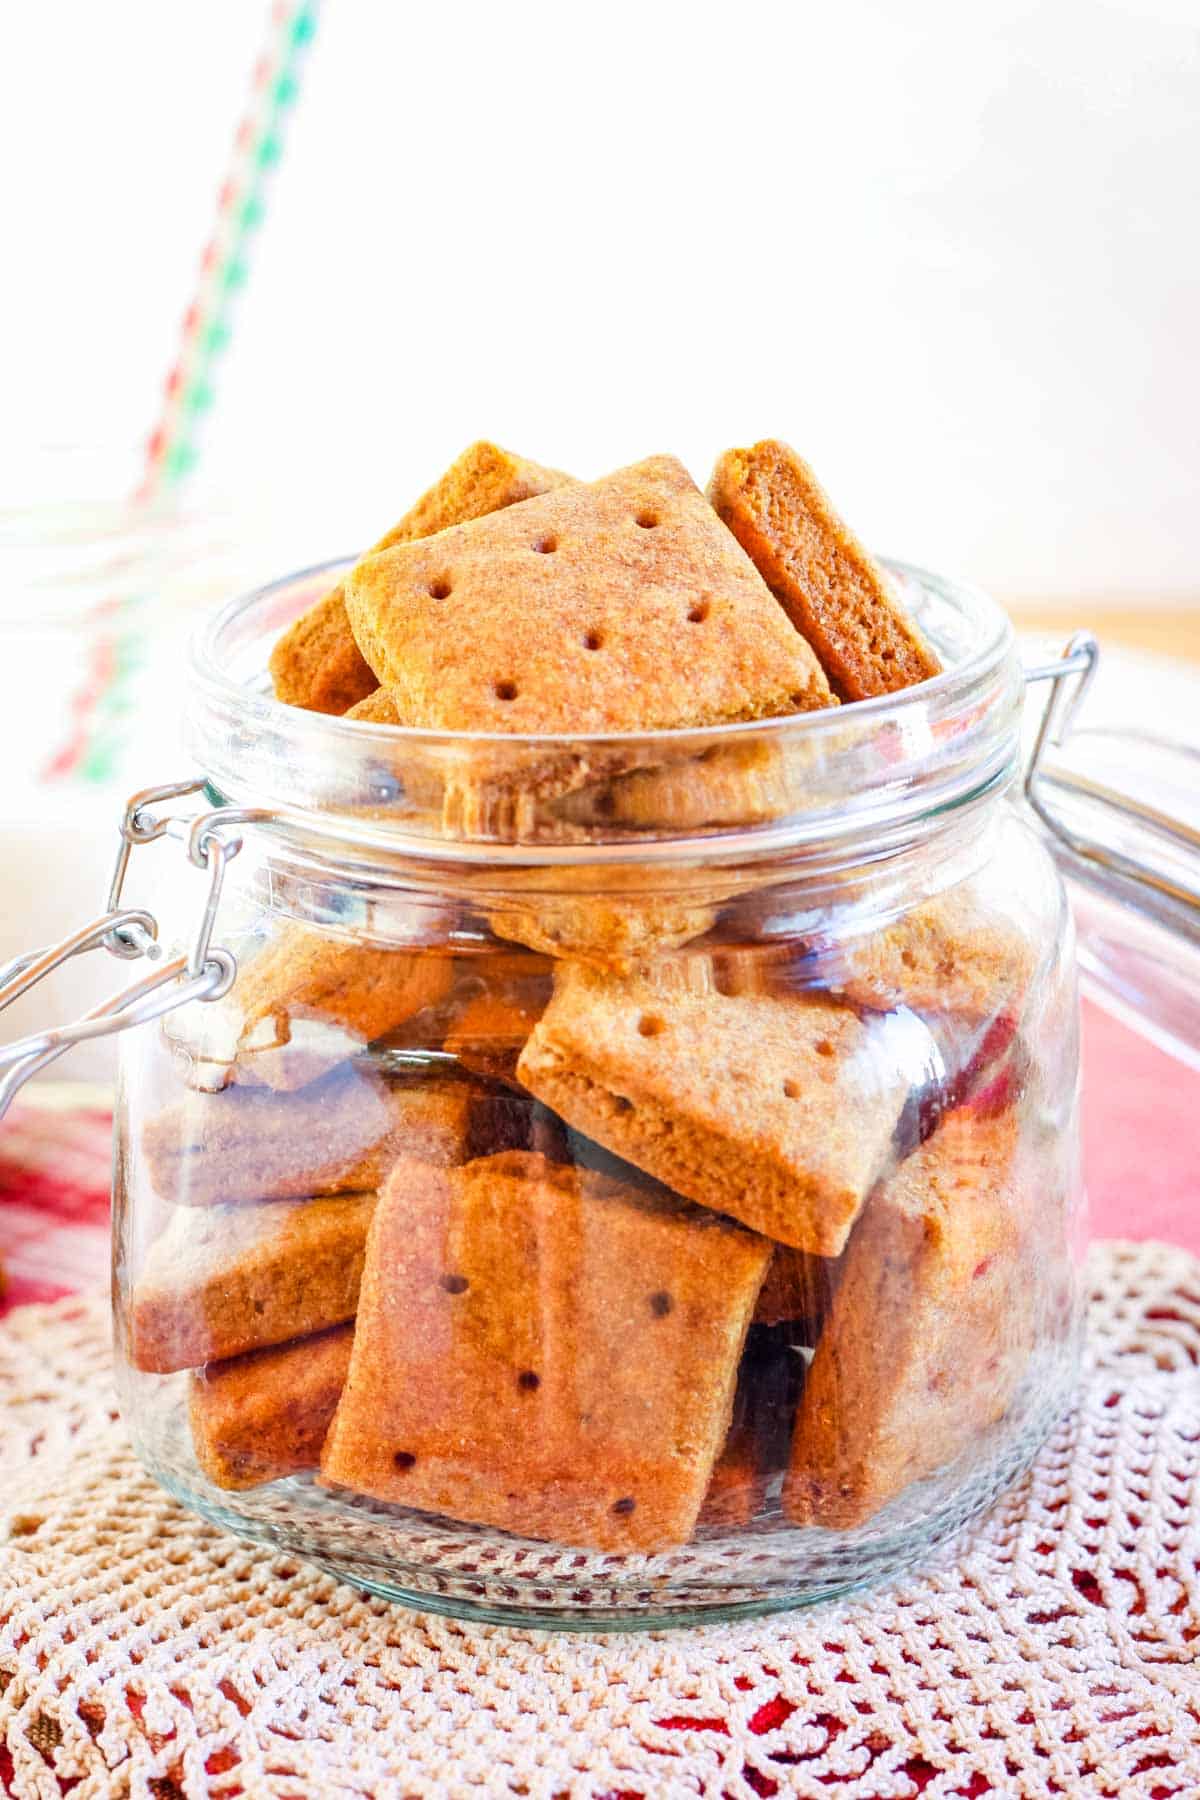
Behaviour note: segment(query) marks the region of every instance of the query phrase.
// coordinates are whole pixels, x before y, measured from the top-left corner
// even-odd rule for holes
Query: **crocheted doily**
[[[761,1796],[1194,1796],[1200,1793],[1200,1262],[1163,1246],[1104,1245],[1092,1251],[1092,1361],[1076,1416],[1045,1447],[1030,1475],[923,1573],[854,1599],[760,1621],[646,1635],[557,1635],[425,1617],[367,1598],[287,1557],[265,1555],[185,1513],[134,1464],[110,1393],[107,1313],[91,1300],[22,1309],[0,1328],[0,1744],[0,1787],[18,1796],[258,1797],[515,1795],[584,1797]]]

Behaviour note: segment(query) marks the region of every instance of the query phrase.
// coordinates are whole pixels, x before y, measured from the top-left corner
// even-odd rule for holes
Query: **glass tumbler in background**
[[[140,476],[140,455],[129,449],[36,447],[0,462],[0,737],[6,781],[0,840],[0,965],[29,949],[32,936],[48,944],[78,927],[82,912],[101,910],[116,846],[114,819],[148,761],[178,767],[184,757],[179,731],[185,648],[200,613],[272,561],[269,512],[214,501],[193,505],[168,492],[150,505],[130,501]],[[11,1036],[76,1017],[120,984],[120,969],[106,957],[85,957],[63,964],[36,993],[15,1002],[4,1018]],[[111,1080],[115,1060],[109,1043],[79,1047],[65,1070],[76,1079]]]

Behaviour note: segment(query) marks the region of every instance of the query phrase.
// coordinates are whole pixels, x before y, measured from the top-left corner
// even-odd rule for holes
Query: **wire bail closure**
[[[1069,798],[1092,802],[1192,859],[1200,852],[1200,830],[1081,773],[1044,767],[1045,752],[1051,745],[1062,746],[1070,735],[1081,704],[1093,682],[1101,651],[1093,634],[1081,630],[1070,639],[1059,661],[1025,671],[1026,684],[1047,680],[1053,684],[1025,773],[1024,791],[1027,802],[1052,839],[1075,859],[1105,872],[1128,892],[1131,883],[1143,908],[1163,905],[1150,899],[1147,889],[1165,898],[1172,927],[1185,930],[1190,937],[1200,936],[1200,892],[1143,861],[1071,830],[1046,803],[1044,788],[1051,787]],[[1068,685],[1071,676],[1080,677],[1073,686]]]
[[[209,877],[204,907],[188,953],[175,958],[98,1004],[77,1021],[0,1045],[0,1119],[23,1084],[75,1045],[113,1034],[161,1016],[193,1000],[212,1002],[224,997],[236,979],[237,963],[232,951],[213,945],[212,939],[227,866],[244,845],[241,835],[228,836],[228,828],[247,823],[269,823],[276,815],[265,809],[218,808],[190,818],[151,809],[203,792],[206,783],[199,777],[144,790],[129,799],[120,824],[120,839],[103,914],[60,942],[15,958],[0,968],[0,1011],[72,957],[102,947],[118,959],[159,962],[158,924],[151,912],[121,905],[132,849],[170,834],[184,841],[190,862]]]
[[[1045,806],[1038,789],[1044,754],[1050,744],[1061,746],[1067,740],[1079,709],[1095,678],[1099,661],[1099,644],[1092,633],[1085,630],[1075,633],[1067,643],[1059,660],[1027,669],[1023,676],[1027,686],[1046,681],[1051,682],[1051,690],[1039,726],[1024,778],[1024,797],[1045,828],[1068,844],[1078,854],[1083,854],[1080,843]],[[1078,675],[1078,681],[1072,686],[1069,679]]]

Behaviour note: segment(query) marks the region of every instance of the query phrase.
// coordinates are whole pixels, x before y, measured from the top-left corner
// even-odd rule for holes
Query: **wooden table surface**
[[[1194,604],[1122,606],[1082,601],[1077,603],[1021,601],[1009,602],[1009,610],[1019,629],[1060,632],[1065,640],[1072,632],[1085,626],[1093,631],[1101,643],[1148,651],[1200,664],[1200,594]]]

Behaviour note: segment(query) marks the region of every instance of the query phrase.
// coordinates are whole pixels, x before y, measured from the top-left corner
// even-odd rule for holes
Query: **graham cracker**
[[[531,1035],[518,1064],[518,1080],[574,1127],[687,1198],[733,1217],[779,1242],[820,1255],[838,1255],[868,1193],[884,1168],[908,1087],[908,1077],[870,1022],[822,996],[728,995],[689,987],[687,971],[646,969],[618,977],[575,963],[559,965],[551,1004]]]
[[[811,644],[835,692],[844,700],[853,701],[899,690],[940,673],[940,662],[889,590],[885,576],[834,510],[810,469],[790,447],[776,440],[764,440],[749,448],[729,450],[717,460],[708,492],[713,507],[753,561],[798,632]]]
[[[774,745],[759,740],[727,744],[660,768],[636,770],[574,792],[553,803],[554,814],[586,840],[605,840],[619,833],[638,831],[694,831],[760,824],[785,814],[790,807],[786,759]]]
[[[400,1164],[385,1189],[372,1231],[350,1374],[322,1456],[321,1479],[390,1501],[534,1537],[605,1550],[660,1550],[689,1538],[729,1423],[738,1362],[770,1248],[763,1241],[646,1184],[585,1169],[556,1166],[537,1154],[507,1153],[450,1171]]]
[[[250,1353],[194,1371],[189,1382],[189,1417],[196,1458],[205,1476],[221,1489],[242,1490],[315,1468],[346,1377],[353,1340],[352,1322],[298,1341]]]
[[[373,946],[292,923],[242,969],[231,996],[242,1012],[237,1067],[257,1080],[277,1089],[301,1088],[353,1052],[436,1003],[448,992],[452,979],[452,964],[446,956]]]
[[[697,1527],[724,1530],[745,1529],[762,1508],[766,1490],[766,1477],[761,1448],[750,1411],[751,1398],[743,1377],[739,1375],[731,1426],[711,1476],[697,1521]]]
[[[1006,1411],[1032,1347],[1034,1275],[1028,1260],[1025,1199],[1014,1176],[1019,1126],[1013,1114],[985,1121],[961,1111],[948,1115],[934,1135],[872,1197],[851,1239],[843,1271],[802,1393],[784,1496],[784,1511],[795,1524],[847,1529],[865,1522],[912,1483],[925,1479],[969,1449]]]
[[[432,1162],[466,1160],[480,1109],[492,1099],[464,1082],[438,1080],[390,1085],[369,1070],[349,1063],[294,1094],[234,1086],[217,1093],[190,1092],[148,1120],[142,1133],[141,1152],[153,1188],[163,1199],[193,1207],[362,1192],[377,1188],[394,1162],[404,1154]]]
[[[516,906],[489,914],[489,924],[497,936],[519,942],[552,958],[579,960],[603,969],[625,971],[648,958],[682,946],[709,930],[717,914],[714,907],[652,897],[625,899],[600,895],[578,897],[547,894],[528,909]]]
[[[963,884],[913,908],[881,931],[846,937],[827,947],[821,977],[854,1004],[887,1011],[903,1005],[920,1013],[956,1015],[977,1023],[999,1013],[1018,1013],[1037,965],[1038,951],[1032,937]]]
[[[343,584],[339,584],[284,631],[269,658],[276,698],[288,704],[329,714],[344,714],[373,696],[380,684],[357,646],[346,611]],[[374,547],[376,552],[442,531],[451,525],[482,516],[569,482],[572,478],[516,456],[482,440],[470,446]],[[385,702],[377,702],[382,712],[355,715],[387,723]]]
[[[398,725],[402,722],[392,696],[383,687],[377,687],[364,698],[345,710],[344,717],[351,720],[375,724]]]
[[[346,604],[358,640],[406,722],[456,732],[566,736],[640,732],[758,718],[831,704],[828,685],[807,645],[790,626],[747,558],[721,527],[679,462],[658,456],[592,484],[577,484],[446,531],[363,559],[346,581]],[[467,751],[446,815],[460,831],[495,831],[506,816],[493,812],[499,795],[506,806],[515,790],[528,805],[583,786],[608,773],[662,757],[661,749],[639,753],[634,745],[542,749],[499,745]],[[681,654],[681,636],[696,634],[692,654]]]
[[[220,1206],[175,1210],[162,1234],[151,1245],[131,1297],[129,1321],[130,1358],[136,1368],[158,1374],[194,1367],[310,1334],[354,1317],[367,1234],[376,1199],[374,1193],[314,1199],[267,1201],[252,1207]]]

